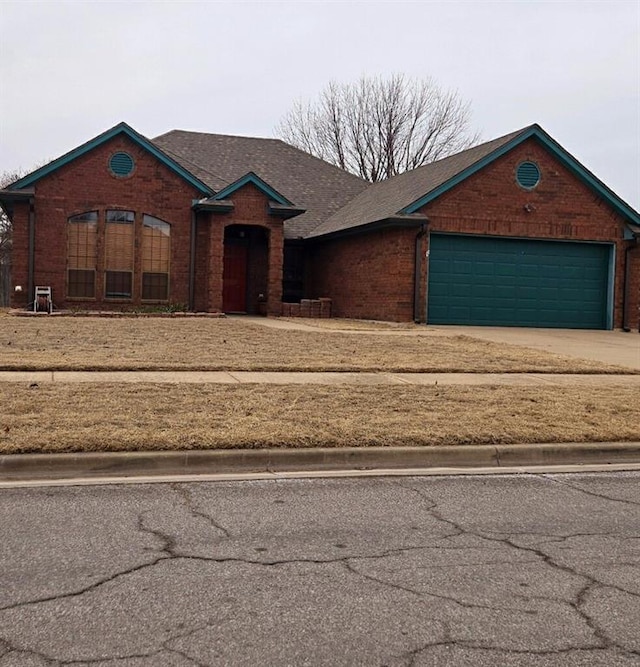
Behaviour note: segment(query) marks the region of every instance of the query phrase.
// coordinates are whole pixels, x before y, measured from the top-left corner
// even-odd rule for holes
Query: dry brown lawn
[[[460,444],[640,440],[640,406],[635,389],[535,388],[498,387],[344,386],[205,385],[155,384],[125,385],[51,384],[30,388],[23,384],[0,384],[0,453],[199,449],[222,448],[456,445]]]
[[[329,330],[308,331],[280,330],[238,319],[84,318],[22,318],[0,315],[0,370],[199,370],[330,371],[461,372],[614,373],[634,373],[628,369],[556,355],[541,351],[423,329],[418,336],[380,332],[357,334]]]

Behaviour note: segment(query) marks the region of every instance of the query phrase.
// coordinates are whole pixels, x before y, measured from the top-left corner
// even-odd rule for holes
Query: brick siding
[[[146,151],[123,135],[119,135],[39,180],[35,186],[35,230],[34,285],[51,285],[56,308],[77,308],[100,309],[135,307],[141,305],[141,219],[146,212],[171,224],[171,255],[169,301],[186,304],[188,297],[189,256],[192,200],[200,196],[196,190]],[[135,261],[132,298],[127,300],[104,299],[104,243],[100,232],[98,237],[96,291],[96,299],[67,299],[67,221],[69,216],[96,209],[99,213],[99,229],[103,229],[106,209],[120,209],[136,211]],[[14,306],[26,305],[26,294],[28,263],[28,204],[17,205],[14,229],[14,260],[13,283],[23,285],[23,298],[14,298]],[[115,151],[127,151],[135,160],[135,170],[129,178],[113,177],[108,169],[109,158]]]
[[[614,210],[532,138],[419,210],[429,218],[429,231],[542,239],[612,242],[616,247],[614,299],[614,327],[622,327],[625,266],[625,250],[631,243],[623,239],[623,220]],[[414,317],[413,308],[416,229],[387,229],[313,244],[310,288],[314,295],[332,298],[334,315],[342,317],[369,318],[408,321]],[[640,247],[631,251],[630,286],[627,308],[627,324],[636,331],[640,326]],[[536,161],[541,171],[540,184],[532,191],[523,190],[514,180],[517,165],[526,160]],[[426,262],[422,261],[418,318],[424,322],[426,298]],[[422,258],[429,248],[426,235],[421,243]]]

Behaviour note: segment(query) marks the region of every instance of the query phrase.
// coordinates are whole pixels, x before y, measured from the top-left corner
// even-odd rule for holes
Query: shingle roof
[[[359,194],[325,221],[310,232],[308,237],[315,237],[338,232],[385,219],[400,213],[412,204],[528,130],[530,126],[496,139],[434,162],[374,184]]]
[[[306,209],[305,213],[285,222],[285,235],[289,238],[305,237],[340,208],[369,186],[368,182],[304,152],[278,139],[255,138],[173,130],[152,140],[157,146],[212,188],[217,191],[236,181],[249,172],[254,173],[297,206]]]

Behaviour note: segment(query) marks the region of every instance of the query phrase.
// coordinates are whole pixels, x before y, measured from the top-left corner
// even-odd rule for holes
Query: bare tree
[[[313,102],[298,101],[276,127],[276,134],[289,143],[373,182],[379,181],[441,158],[469,147],[479,140],[479,135],[470,130],[470,105],[459,97],[458,92],[442,90],[432,79],[413,79],[398,74],[386,79],[378,77],[364,77],[354,84],[330,83]]]

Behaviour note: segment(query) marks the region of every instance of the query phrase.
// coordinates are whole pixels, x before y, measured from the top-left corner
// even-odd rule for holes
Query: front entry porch
[[[224,233],[223,284],[223,311],[230,313],[265,314],[269,279],[269,230],[263,227],[235,224],[226,227]]]

